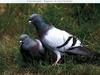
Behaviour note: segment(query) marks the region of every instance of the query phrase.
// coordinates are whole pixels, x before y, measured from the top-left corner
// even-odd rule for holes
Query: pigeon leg
[[[59,51],[55,50],[54,53],[55,53],[57,57],[56,61],[52,64],[54,65],[58,65],[57,64],[61,58],[61,55]]]

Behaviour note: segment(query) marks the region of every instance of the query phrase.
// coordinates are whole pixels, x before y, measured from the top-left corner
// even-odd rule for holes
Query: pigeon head
[[[20,43],[24,42],[22,41],[25,40],[27,38],[28,38],[30,37],[26,34],[22,34],[19,39],[20,39]]]
[[[42,17],[38,14],[32,14],[29,18],[29,24],[37,24],[37,22],[43,22],[43,21]]]
[[[48,25],[50,24],[47,24],[42,16],[38,14],[32,14],[29,18],[29,25],[31,25],[32,26],[33,24],[36,28],[37,32],[41,33],[43,31],[50,26]]]

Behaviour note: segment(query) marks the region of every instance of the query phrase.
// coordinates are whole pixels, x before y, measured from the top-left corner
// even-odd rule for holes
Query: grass
[[[31,29],[28,25],[28,17],[34,12],[38,13],[44,16],[47,21],[51,24],[52,24],[58,28],[63,29],[77,36],[82,40],[83,44],[90,48],[100,52],[100,20],[99,22],[100,17],[99,13],[100,13],[99,5],[91,4],[92,5],[84,4],[85,5],[81,4],[0,4],[0,36],[0,75],[99,75],[100,73],[100,65],[96,65],[100,62],[97,62],[97,64],[93,64],[83,63],[84,64],[76,63],[76,58],[75,58],[72,56],[67,56],[64,61],[66,61],[62,64],[60,64],[56,66],[51,66],[48,61],[42,62],[44,64],[41,64],[37,62],[34,61],[34,65],[30,64],[25,64],[22,59],[19,49],[19,38],[20,34],[25,33],[29,34],[31,37],[36,38],[37,38],[37,34],[34,27],[32,28]],[[78,60],[82,60],[82,61],[86,60],[82,57],[83,58],[79,58],[77,57]]]

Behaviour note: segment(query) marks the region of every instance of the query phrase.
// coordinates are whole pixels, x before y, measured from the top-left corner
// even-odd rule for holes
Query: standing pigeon
[[[35,25],[36,29],[38,33],[42,43],[43,43],[43,45],[49,48],[56,54],[57,58],[55,62],[54,63],[55,66],[61,58],[62,55],[64,55],[64,53],[69,53],[81,55],[88,56],[90,57],[100,55],[99,53],[92,51],[94,50],[89,50],[89,49],[84,47],[79,39],[71,34],[63,30],[57,28],[53,26],[48,24],[49,23],[46,23],[42,16],[38,14],[32,14],[29,18],[29,24],[31,25]]]
[[[37,60],[41,59],[43,57],[44,53],[44,49],[41,42],[39,41],[41,40],[36,39],[32,40],[27,34],[23,34],[20,36],[20,40],[21,46],[20,47],[20,51],[25,62],[32,62],[33,61],[33,57],[36,57]]]

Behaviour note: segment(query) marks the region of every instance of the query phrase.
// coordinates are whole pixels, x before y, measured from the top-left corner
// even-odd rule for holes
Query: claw
[[[54,66],[55,66],[59,63],[56,62],[51,65]]]
[[[61,65],[59,63],[53,63],[52,66],[54,66]]]

